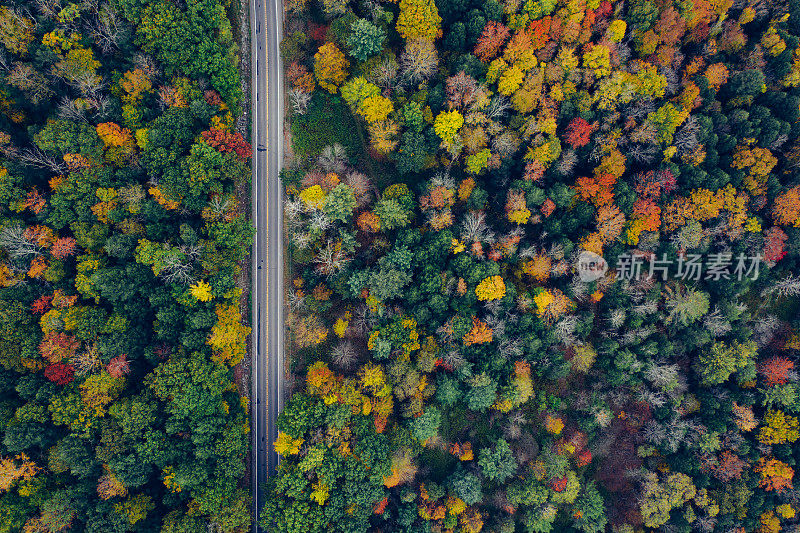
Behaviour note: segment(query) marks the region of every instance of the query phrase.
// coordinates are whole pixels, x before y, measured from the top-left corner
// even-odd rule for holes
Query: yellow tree
[[[0,41],[10,52],[20,55],[25,55],[29,44],[34,40],[34,22],[30,19],[18,14],[9,7],[3,6],[0,9]]]
[[[34,462],[30,461],[26,454],[23,453],[14,457],[0,458],[0,493],[10,489],[14,481],[21,479],[28,479],[34,476],[40,470]]]
[[[315,55],[314,72],[320,86],[332,94],[336,93],[339,86],[346,80],[349,63],[344,54],[333,42],[328,42],[320,47],[318,51]]]
[[[212,329],[211,334],[207,342],[212,348],[213,352],[212,359],[218,362],[234,366],[241,361],[245,353],[245,345],[246,337],[251,329],[241,324],[241,315],[237,304],[223,304],[216,307],[217,322]]]
[[[411,39],[418,38],[432,40],[436,39],[440,33],[441,18],[438,12],[436,5],[433,0],[400,0],[400,12],[397,21],[396,28],[399,34],[405,39]]]

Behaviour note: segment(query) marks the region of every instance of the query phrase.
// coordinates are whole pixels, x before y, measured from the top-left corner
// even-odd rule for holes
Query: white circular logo
[[[580,280],[587,283],[598,280],[604,276],[608,269],[608,264],[604,258],[597,254],[589,251],[582,251],[579,256],[577,261],[576,268]]]

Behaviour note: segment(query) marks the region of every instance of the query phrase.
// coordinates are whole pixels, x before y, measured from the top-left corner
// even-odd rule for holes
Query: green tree
[[[386,33],[384,29],[365,19],[359,19],[352,23],[349,34],[347,38],[347,43],[349,47],[348,54],[360,61],[365,61],[371,57],[381,52],[386,37]]]
[[[493,448],[482,448],[479,453],[478,463],[484,476],[493,481],[497,481],[502,482],[514,475],[517,469],[517,462],[513,454],[507,441],[503,439],[498,439]]]

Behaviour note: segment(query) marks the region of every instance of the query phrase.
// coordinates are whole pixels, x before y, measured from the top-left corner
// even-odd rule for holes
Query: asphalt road
[[[278,462],[273,443],[277,438],[276,418],[283,406],[284,333],[285,329],[283,286],[283,192],[279,175],[282,166],[283,144],[283,71],[279,45],[282,38],[283,10],[282,0],[250,0],[251,49],[252,127],[251,141],[254,147],[252,166],[252,219],[256,232],[252,253],[252,365],[251,388],[252,465],[253,511],[256,519],[262,505],[261,488],[269,475],[275,472]],[[260,530],[254,525],[253,531]]]

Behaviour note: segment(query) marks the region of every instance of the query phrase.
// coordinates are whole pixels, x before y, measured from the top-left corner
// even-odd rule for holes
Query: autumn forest
[[[288,248],[292,259],[289,294],[293,394],[279,420],[281,467],[270,483],[261,521],[267,530],[292,532],[531,533],[562,532],[800,532],[798,381],[800,328],[800,4],[777,0],[321,0],[289,0],[283,46],[294,159],[284,172]],[[604,262],[606,269],[581,271],[585,258]]]
[[[247,51],[239,48],[248,1],[227,0],[1,0],[0,19],[0,533],[244,533],[254,527],[280,533],[591,533],[800,533],[800,300],[800,4],[792,0],[285,0],[284,40],[287,152],[282,173],[286,234],[287,396],[274,446],[282,461],[265,486],[256,525],[246,473],[250,447],[249,358],[250,139]]]

